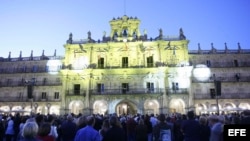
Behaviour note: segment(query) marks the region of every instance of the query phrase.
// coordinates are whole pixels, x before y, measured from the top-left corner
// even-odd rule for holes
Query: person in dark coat
[[[183,121],[181,127],[182,133],[183,131],[184,139],[186,141],[201,141],[200,138],[201,138],[199,133],[200,131],[200,127],[199,122],[195,120],[195,116],[194,111],[189,111],[187,114],[188,119]]]
[[[73,122],[73,118],[71,114],[70,113],[67,117],[67,120],[64,122],[62,124],[60,130],[61,128],[61,140],[64,141],[73,141],[77,131],[77,127],[76,123]]]
[[[110,126],[111,126],[109,130],[108,130],[104,136],[102,141],[125,141],[125,134],[121,126],[118,125],[122,125],[117,122],[119,122],[116,116],[111,116],[109,120]]]
[[[145,125],[144,121],[145,120],[141,118],[139,121],[138,125],[136,126],[135,133],[136,141],[147,141],[148,140],[147,131],[147,125]]]
[[[209,141],[210,137],[210,127],[208,125],[208,121],[206,116],[200,116],[199,120],[200,128],[200,136],[202,141]]]

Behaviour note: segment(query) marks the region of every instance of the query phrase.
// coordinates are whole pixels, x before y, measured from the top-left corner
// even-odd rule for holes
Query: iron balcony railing
[[[250,82],[250,76],[243,76],[235,77],[237,76],[234,76],[230,77],[216,77],[216,80],[220,80],[222,82]],[[212,77],[208,78],[202,77],[192,77],[192,83],[212,83],[214,82],[214,78]]]
[[[250,97],[250,93],[243,92],[241,93],[225,93],[221,92],[223,93],[219,96],[218,97],[220,99],[249,99]],[[194,95],[194,99],[215,99],[217,97],[214,97],[212,98],[211,94],[209,93],[197,93],[195,94]]]
[[[22,80],[18,81],[7,80],[5,81],[0,81],[0,87],[16,87],[23,86],[27,86],[27,84],[23,81]],[[52,81],[46,80],[48,81],[37,81],[32,85],[35,86],[58,86],[62,85],[62,81],[58,80]]]
[[[49,97],[43,98],[38,96],[34,96],[33,99],[28,98],[27,96],[21,97],[9,97],[1,95],[0,98],[0,102],[53,102],[60,101],[60,98]]]

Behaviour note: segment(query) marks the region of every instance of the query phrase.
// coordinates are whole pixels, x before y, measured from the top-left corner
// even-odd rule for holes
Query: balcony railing
[[[250,76],[241,76],[237,78],[238,77],[233,76],[231,77],[216,77],[216,80],[220,80],[222,82],[250,82]],[[192,82],[195,83],[212,83],[214,82],[214,78],[212,77],[208,78],[202,77],[192,77]]]
[[[110,95],[123,94],[159,94],[163,93],[163,89],[158,89],[160,88],[156,89],[157,88],[153,89],[149,90],[150,89],[137,88],[139,89],[124,89],[120,88],[122,89],[106,89],[102,90],[94,89],[90,91],[90,94],[95,95],[106,95],[104,94],[108,95],[106,94]]]
[[[250,93],[245,93],[245,92],[243,93],[222,93],[221,96],[218,96],[219,99],[247,99],[245,98],[250,99]],[[194,99],[214,99],[216,98],[212,98],[210,93],[208,94],[194,94]]]
[[[182,89],[166,89],[166,91],[168,95],[171,94],[188,94],[188,89],[184,88],[180,88]]]
[[[54,97],[47,97],[45,98],[34,96],[33,99],[29,99],[29,98],[25,96],[26,97],[10,97],[4,96],[6,97],[0,96],[0,102],[53,102],[60,101],[60,97],[59,99],[55,99]]]
[[[9,80],[11,81],[1,82],[0,80],[0,87],[14,87],[25,86],[27,85],[23,82],[25,81],[15,81]],[[53,81],[45,81],[47,82],[43,81],[36,81],[34,84],[34,86],[58,86],[62,85],[62,82],[57,80]]]

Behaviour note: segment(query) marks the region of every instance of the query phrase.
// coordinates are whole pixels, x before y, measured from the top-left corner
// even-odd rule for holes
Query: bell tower
[[[138,39],[140,36],[139,26],[140,24],[140,20],[135,17],[135,18],[124,15],[122,18],[118,17],[117,19],[113,18],[110,22],[111,29],[111,33],[110,36],[112,40],[117,41],[121,41],[126,40],[130,41],[136,39]]]

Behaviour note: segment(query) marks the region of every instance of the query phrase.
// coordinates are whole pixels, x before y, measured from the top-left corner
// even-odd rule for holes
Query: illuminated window
[[[54,99],[59,99],[59,92],[55,92],[54,95]]]
[[[104,58],[99,58],[98,61],[98,68],[104,68]]]
[[[80,84],[75,84],[74,87],[74,94],[76,95],[80,95]]]
[[[127,83],[122,83],[122,93],[125,94],[129,91],[129,84]]]
[[[149,56],[151,57],[147,57],[147,67],[153,67],[153,56]]]
[[[98,83],[97,86],[97,92],[99,93],[104,92],[104,84],[100,83]]]
[[[147,83],[147,91],[149,92],[153,92],[154,90],[154,83],[148,82]]]
[[[122,57],[122,67],[124,68],[128,68],[128,57]]]
[[[46,92],[42,92],[42,99],[46,99]]]

